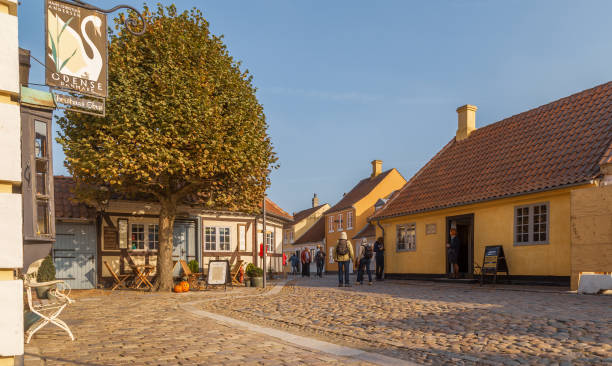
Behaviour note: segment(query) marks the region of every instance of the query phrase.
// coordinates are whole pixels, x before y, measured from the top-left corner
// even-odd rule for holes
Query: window
[[[292,229],[290,232],[290,243],[293,243],[294,241],[294,233]]]
[[[49,210],[48,203],[40,199],[37,203],[37,235],[45,234],[49,234]]]
[[[272,232],[267,232],[266,235],[266,252],[269,253],[270,253],[274,251],[274,233]]]
[[[347,211],[347,229],[352,229],[353,227],[353,212],[349,211],[348,213]]]
[[[216,251],[216,228],[214,227],[206,227],[205,230],[205,250],[210,251]]]
[[[145,249],[145,225],[143,224],[132,224],[131,227],[131,249]]]
[[[329,226],[329,232],[333,232],[334,230],[334,218],[333,216],[329,216],[328,224]]]
[[[515,207],[515,222],[514,226],[515,230],[514,241],[515,245],[542,244],[547,244],[549,235],[549,203],[541,203],[525,206]]]
[[[230,251],[231,246],[230,237],[230,227],[205,227],[204,234],[204,249],[207,251]]]
[[[229,251],[230,249],[230,229],[228,228],[218,228],[219,236],[219,249],[222,251]]]
[[[414,223],[407,224],[397,225],[397,251],[412,251],[416,250],[416,224]]]
[[[339,214],[338,217],[338,221],[337,219],[338,225],[338,229],[339,231],[342,230],[343,225],[342,224],[342,214]]]
[[[36,173],[35,171],[36,176],[35,183],[36,195],[40,195],[45,196],[48,194],[48,190],[47,186],[48,178],[47,166],[48,162],[45,160],[37,160],[36,163]]]
[[[47,158],[47,124],[41,121],[35,120],[35,143],[34,141],[35,158]]]
[[[149,224],[148,227],[148,248],[151,250],[158,250],[159,248],[159,225],[155,224]]]

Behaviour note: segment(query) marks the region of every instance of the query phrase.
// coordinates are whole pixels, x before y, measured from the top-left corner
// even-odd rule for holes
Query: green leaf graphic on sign
[[[57,53],[54,40],[53,39],[50,32],[48,32],[49,34],[49,38],[51,42],[52,52],[52,57],[56,67],[56,71],[58,71],[59,73],[57,58]]]
[[[75,49],[71,55],[71,56],[66,59],[62,64],[59,69],[61,71],[66,64],[75,54],[77,50]]]

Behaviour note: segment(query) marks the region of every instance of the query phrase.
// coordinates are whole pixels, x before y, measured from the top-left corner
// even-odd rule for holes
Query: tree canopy
[[[108,191],[128,195],[145,193],[161,202],[159,258],[169,266],[172,244],[171,230],[177,205],[185,201],[205,203],[217,207],[255,211],[269,182],[269,170],[277,161],[269,136],[262,105],[258,102],[250,73],[231,57],[221,38],[210,33],[209,24],[198,9],[179,13],[174,5],[166,7],[159,5],[154,12],[145,6],[143,13],[147,26],[146,34],[137,37],[123,29],[123,13],[115,21],[115,32],[110,31],[108,93],[105,118],[69,111],[57,121],[60,129],[58,141],[63,147],[66,157],[66,166],[80,187],[107,187]],[[80,188],[78,192],[82,200],[94,199],[100,192]],[[159,267],[164,289],[168,289],[167,268]],[[170,222],[165,234],[162,221],[165,216]]]

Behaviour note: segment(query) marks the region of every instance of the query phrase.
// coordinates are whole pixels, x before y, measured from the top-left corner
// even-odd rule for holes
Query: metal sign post
[[[266,196],[264,192],[263,205],[262,203],[263,211],[263,236],[262,234],[263,240],[263,247],[262,245],[263,254],[262,258],[263,258],[262,264],[263,268],[263,288],[266,288],[267,279],[266,270],[267,245],[266,220]]]

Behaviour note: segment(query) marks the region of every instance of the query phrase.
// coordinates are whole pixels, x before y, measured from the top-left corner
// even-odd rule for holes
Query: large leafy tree
[[[255,210],[269,182],[268,175],[277,160],[269,137],[262,106],[257,102],[251,74],[240,69],[241,65],[230,56],[221,38],[210,33],[209,24],[198,9],[179,13],[173,5],[165,8],[158,4],[157,10],[143,9],[148,31],[140,37],[121,29],[124,14],[115,19],[115,32],[111,32],[109,44],[109,93],[106,116],[102,118],[69,111],[57,121],[61,129],[58,140],[66,154],[66,166],[77,182],[79,199],[88,201],[101,200],[105,194],[147,195],[160,203],[158,268],[159,276],[159,290],[170,290],[172,283],[172,232],[178,205],[187,202],[236,209]]]

